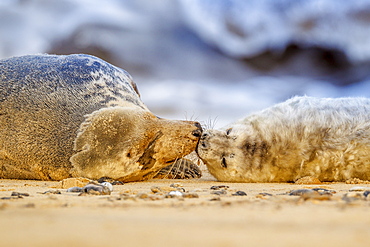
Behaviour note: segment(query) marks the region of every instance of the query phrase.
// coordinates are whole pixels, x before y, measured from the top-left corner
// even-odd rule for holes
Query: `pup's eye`
[[[226,130],[226,134],[229,135],[231,133],[232,129],[233,128],[230,128]]]
[[[227,165],[225,157],[223,157],[221,161],[221,165],[222,167],[227,168]]]

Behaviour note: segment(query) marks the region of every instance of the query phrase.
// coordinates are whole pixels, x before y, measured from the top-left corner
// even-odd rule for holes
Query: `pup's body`
[[[294,181],[305,176],[313,176],[322,181],[344,181],[351,178],[357,178],[370,181],[370,99],[360,98],[346,98],[332,99],[326,98],[296,97],[240,120],[220,130],[210,130],[203,133],[197,152],[206,165],[211,174],[221,181],[246,182],[285,182]]]

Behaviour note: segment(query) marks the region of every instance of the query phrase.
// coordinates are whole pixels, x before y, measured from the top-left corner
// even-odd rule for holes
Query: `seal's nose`
[[[197,122],[196,121],[194,125],[199,129],[194,130],[192,133],[192,135],[198,138],[201,137],[202,131],[203,131],[201,126],[200,123]]]

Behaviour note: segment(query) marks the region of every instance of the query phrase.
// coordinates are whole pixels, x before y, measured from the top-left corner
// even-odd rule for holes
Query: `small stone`
[[[226,190],[230,187],[226,185],[220,185],[218,186],[211,186],[211,188],[209,189],[214,190],[218,190],[222,189]]]
[[[107,187],[111,193],[113,190],[113,185],[109,182],[103,182],[99,184],[101,185]]]
[[[213,194],[218,195],[226,195],[227,193],[227,191],[223,189],[221,190],[212,191],[209,193]]]
[[[87,185],[82,188],[83,192],[84,193],[85,193],[93,195],[110,195],[111,193],[111,192],[108,187],[100,185],[101,184],[94,184],[92,183]]]
[[[269,193],[258,193],[260,194],[256,195],[256,198],[262,199],[266,199],[268,197],[272,197],[273,195]]]
[[[366,180],[362,180],[358,178],[352,178],[345,181],[346,184],[370,184],[370,182]]]
[[[248,194],[243,191],[238,191],[233,194],[231,195],[234,196],[248,196],[246,195]]]
[[[153,193],[161,193],[162,192],[160,188],[157,186],[153,186],[150,188]]]
[[[335,194],[336,192],[337,191],[331,190],[330,190],[323,188],[313,188],[312,190],[319,192],[321,194]]]
[[[315,193],[319,194],[320,193],[311,189],[296,189],[298,190],[293,190],[288,194],[291,196],[302,196],[304,194],[315,194]]]
[[[264,196],[274,196],[272,194],[268,193],[260,193],[257,195]]]
[[[49,190],[47,191],[39,193],[41,194],[60,194],[62,193],[58,190]]]
[[[182,197],[183,195],[183,193],[179,191],[171,191],[167,194],[171,197]]]
[[[370,187],[356,186],[349,189],[350,192],[360,191],[363,191],[370,190]]]
[[[13,192],[12,192],[11,196],[19,197],[23,197],[23,196],[27,197],[30,195],[27,193]]]
[[[174,183],[170,185],[170,187],[177,188],[183,187],[184,186],[180,183]]]
[[[221,201],[221,198],[219,197],[214,197],[209,200],[211,201]]]
[[[144,193],[138,193],[136,196],[137,198],[142,199],[146,199],[150,196],[148,194]]]
[[[72,188],[68,188],[66,192],[70,192],[79,193],[83,191],[84,190],[80,187],[70,187]]]
[[[118,181],[108,177],[102,177],[98,179],[97,182],[101,184],[105,182],[108,182],[113,185],[123,185],[124,183],[120,181]]]
[[[183,193],[183,198],[199,198],[199,195],[196,193]]]
[[[368,190],[363,193],[364,197],[365,197],[368,198],[366,197],[370,194],[370,190]]]

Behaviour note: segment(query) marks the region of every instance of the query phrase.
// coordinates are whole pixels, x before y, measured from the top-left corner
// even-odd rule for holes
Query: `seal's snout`
[[[195,123],[194,125],[198,128],[192,132],[192,135],[198,138],[200,138],[202,134],[203,131],[201,126],[200,123],[196,122]]]

